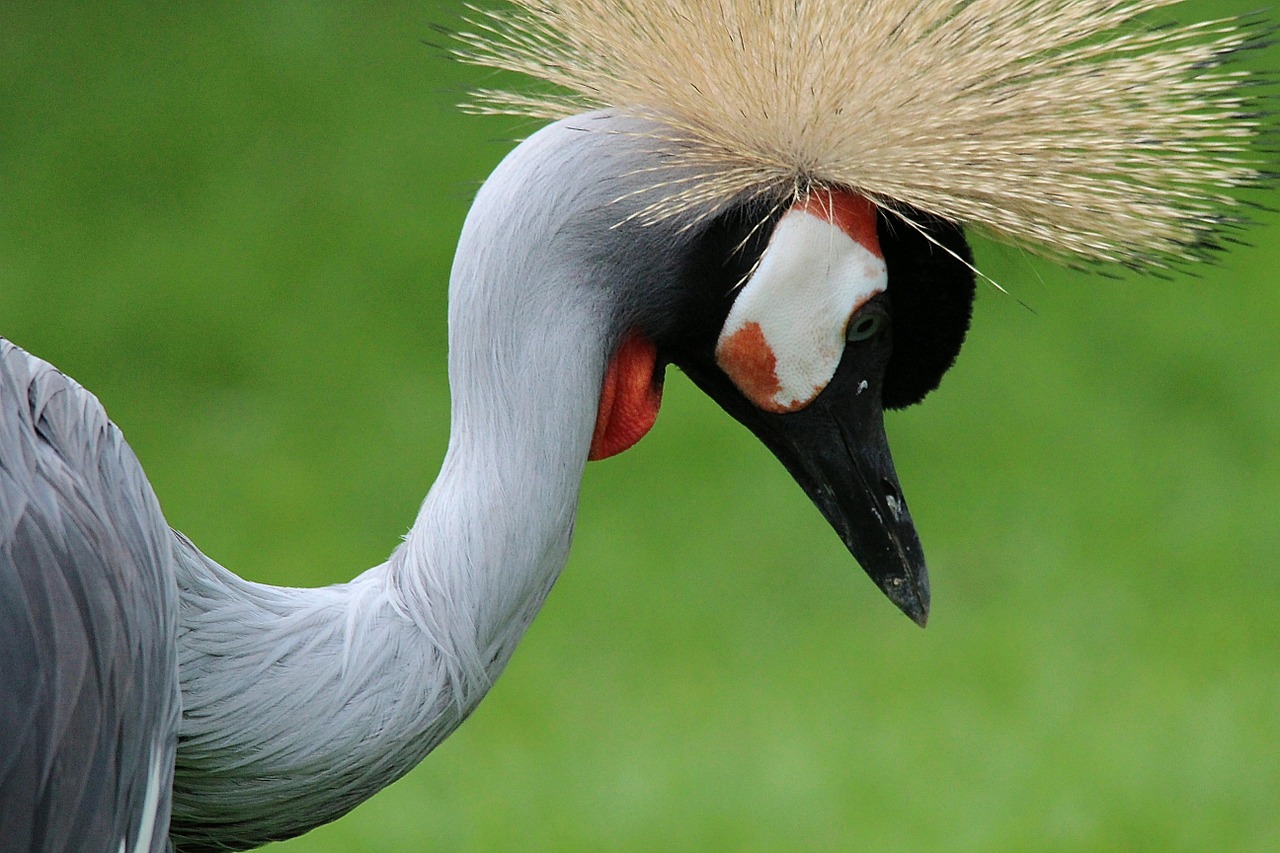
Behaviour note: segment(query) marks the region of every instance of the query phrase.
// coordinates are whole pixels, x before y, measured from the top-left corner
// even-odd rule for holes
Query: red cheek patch
[[[773,401],[775,397],[782,388],[776,372],[777,358],[767,341],[759,322],[748,322],[729,336],[721,340],[716,351],[717,362],[732,379],[746,397],[762,409],[779,412],[786,410]]]
[[[657,348],[649,339],[638,333],[632,333],[626,337],[609,363],[602,385],[597,417],[588,458],[593,461],[610,457],[630,448],[648,432],[656,421],[661,402],[662,390],[661,377],[655,374]]]

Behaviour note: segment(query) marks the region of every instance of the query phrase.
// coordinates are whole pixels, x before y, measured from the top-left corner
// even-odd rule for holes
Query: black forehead
[[[894,212],[878,212],[878,235],[888,271],[888,295],[892,317],[893,346],[883,385],[883,406],[900,409],[918,402],[938,385],[958,354],[970,324],[975,287],[970,251],[960,226],[907,207]],[[672,363],[710,357],[739,287],[756,265],[787,206],[770,199],[736,206],[705,225],[686,252],[673,298],[677,300],[651,330],[663,356]]]

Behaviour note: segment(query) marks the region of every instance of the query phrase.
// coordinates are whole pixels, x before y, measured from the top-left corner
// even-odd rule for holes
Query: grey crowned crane
[[[474,107],[551,119],[507,157],[479,191],[462,232],[449,285],[451,432],[445,463],[404,543],[386,561],[346,583],[318,589],[277,588],[237,578],[168,526],[139,464],[94,397],[47,363],[0,342],[0,723],[0,836],[8,850],[239,850],[299,834],[343,814],[414,766],[465,719],[499,675],[566,561],[584,464],[628,449],[655,424],[665,367],[675,365],[777,456],[880,590],[921,626],[930,608],[925,559],[887,446],[882,411],[919,402],[954,362],[967,330],[977,280],[961,225],[1065,259],[1158,268],[1199,260],[1238,219],[1239,191],[1264,180],[1248,149],[1258,129],[1238,74],[1222,65],[1258,37],[1247,20],[1145,30],[1140,17],[1174,0],[861,0],[735,0],[677,5],[667,0],[521,0],[512,11],[477,15],[473,33],[458,34],[462,59],[548,81],[553,93],[478,92]]]

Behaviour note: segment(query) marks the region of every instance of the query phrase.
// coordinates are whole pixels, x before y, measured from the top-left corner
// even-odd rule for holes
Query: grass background
[[[1072,273],[988,242],[975,241],[980,265],[1013,295],[982,288],[971,343],[946,383],[925,405],[889,419],[900,476],[931,561],[935,611],[924,633],[900,616],[866,580],[786,473],[757,443],[674,373],[658,428],[631,453],[588,467],[573,557],[506,674],[471,721],[405,779],[340,821],[272,851],[497,850],[1271,850],[1280,840],[1280,452],[1280,226],[1269,217],[1217,266],[1167,280]],[[445,288],[452,247],[473,190],[530,124],[461,117],[451,105],[487,75],[452,63],[421,42],[456,17],[451,4],[377,3],[44,4],[11,2],[0,9],[0,333],[57,364],[99,395],[145,464],[169,518],[214,557],[252,579],[297,586],[337,582],[383,559],[409,525],[446,445]],[[1185,17],[1244,10],[1240,4],[1197,2]],[[1254,59],[1275,69],[1280,50]]]

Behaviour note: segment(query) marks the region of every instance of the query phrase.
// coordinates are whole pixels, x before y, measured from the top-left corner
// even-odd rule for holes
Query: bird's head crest
[[[477,111],[558,119],[603,106],[655,121],[687,168],[675,183],[655,178],[640,216],[653,222],[698,211],[711,215],[737,201],[757,197],[803,198],[815,185],[853,189],[890,212],[913,210],[985,230],[994,236],[1050,255],[1147,267],[1202,259],[1225,229],[1240,224],[1243,190],[1269,181],[1253,141],[1265,129],[1258,112],[1266,92],[1229,61],[1266,35],[1262,21],[1238,18],[1164,27],[1152,17],[1179,0],[693,0],[515,0],[503,10],[474,10],[457,52],[465,61],[527,75],[552,86],[538,91],[480,90],[470,106]]]

